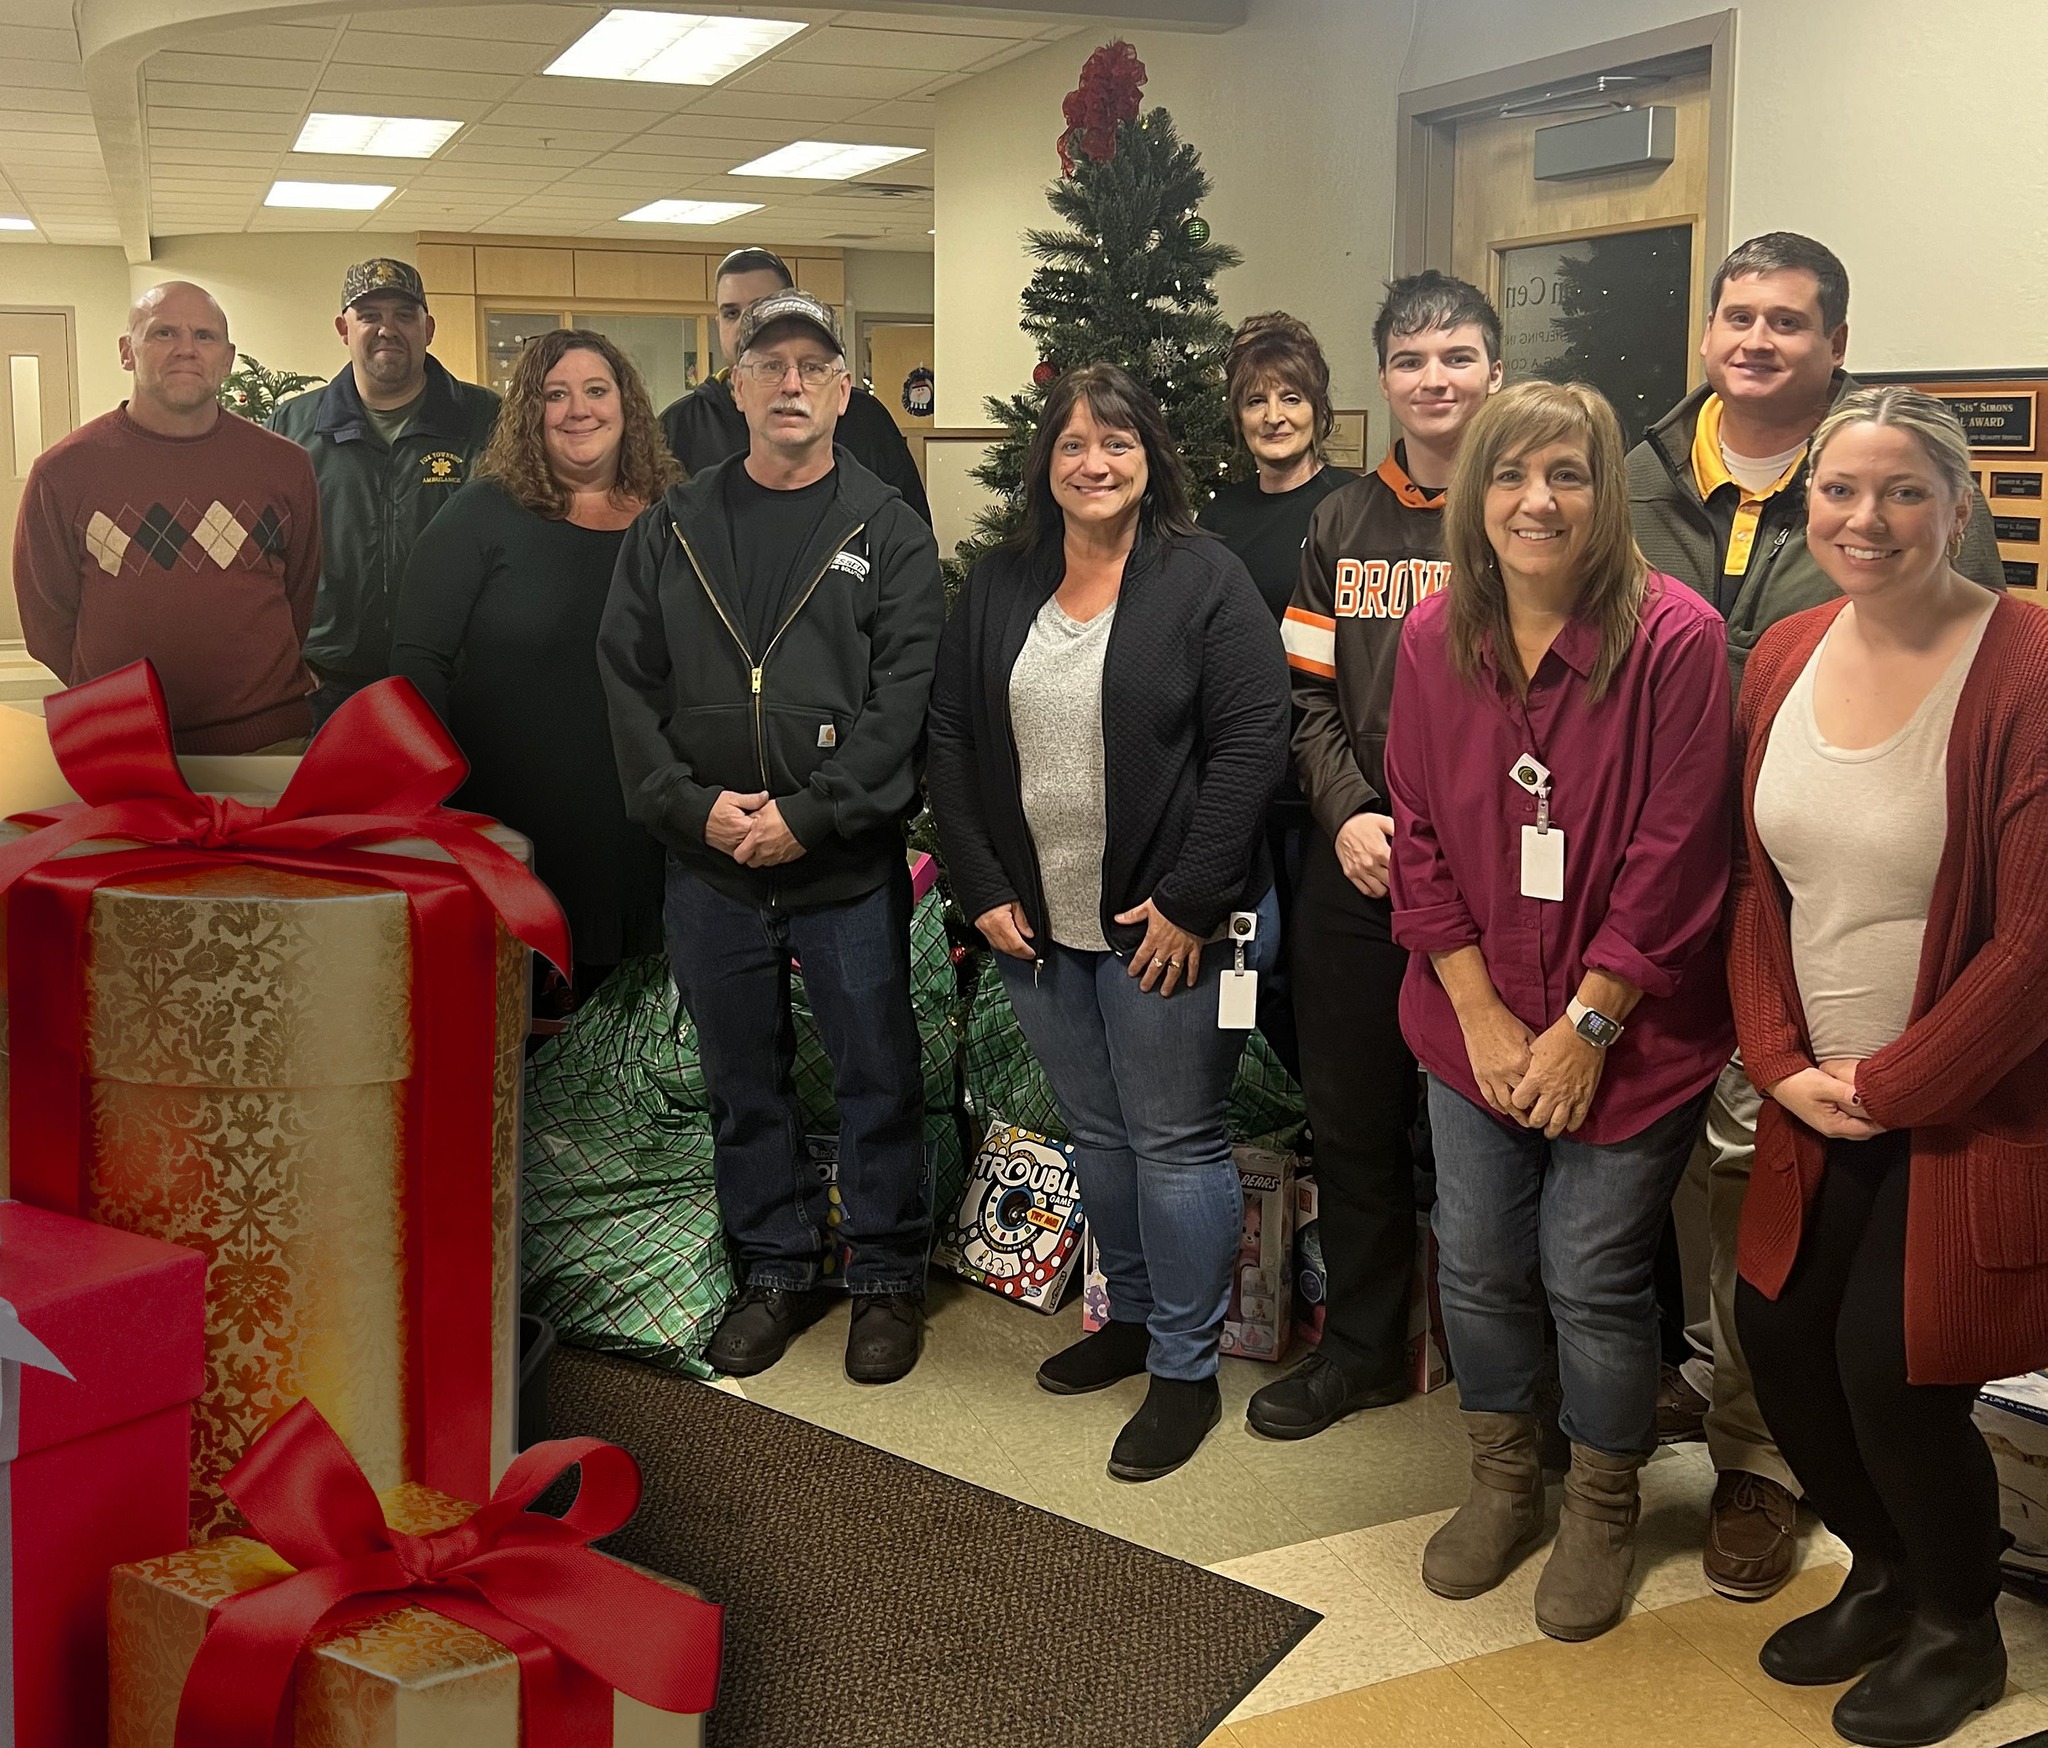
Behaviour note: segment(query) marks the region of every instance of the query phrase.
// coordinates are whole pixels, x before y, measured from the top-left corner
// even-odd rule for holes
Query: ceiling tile
[[[72,0],[9,0],[10,22],[17,25],[68,31],[73,29]]]
[[[9,86],[72,90],[82,92],[84,88],[82,67],[75,58],[70,63],[38,60],[20,60],[0,63],[0,75]]]
[[[0,67],[0,113],[67,114],[90,117],[90,101],[82,90],[61,90],[14,85],[7,82],[11,69]]]
[[[871,106],[868,99],[854,97],[807,96],[797,103],[781,92],[750,90],[729,86],[708,92],[691,110],[690,114],[749,118],[775,122],[789,138],[800,137],[802,130],[836,124]]]
[[[553,111],[599,109],[609,112],[621,109],[667,115],[692,106],[702,95],[701,88],[614,81],[600,81],[536,76],[520,81],[504,94],[507,101]]]
[[[147,76],[226,88],[246,84],[273,90],[289,89],[302,91],[310,88],[318,69],[317,64],[307,61],[208,55],[181,51],[161,53],[147,63]]]
[[[488,121],[493,128],[519,128],[561,136],[565,130],[581,126],[608,126],[614,137],[622,137],[666,120],[671,112],[664,108],[640,108],[606,106],[601,113],[587,114],[580,109],[565,112],[563,107],[534,102],[508,101],[491,108]]]
[[[934,16],[872,12],[845,12],[833,20],[833,29],[892,31],[995,38],[1026,38],[1034,35],[1039,27],[1031,23],[998,17]]]
[[[334,23],[311,25],[246,25],[189,39],[188,46],[196,52],[229,56],[319,61],[325,59],[332,47],[337,33]]]
[[[230,111],[237,114],[262,113],[299,114],[306,106],[305,94],[299,89],[273,89],[265,87],[227,88],[166,79],[152,74],[146,85],[146,99],[152,111],[159,108],[181,110]]]
[[[505,42],[565,44],[581,34],[604,15],[608,7],[565,5],[466,6],[458,10],[425,6],[413,12],[381,11],[371,14],[376,29],[392,33],[437,36],[459,35]]]
[[[399,66],[375,67],[336,64],[328,66],[319,86],[320,105],[344,111],[361,111],[361,96],[417,101],[435,99],[444,95],[493,100],[504,97],[519,81],[503,74],[474,72],[458,68],[431,69]]]
[[[77,64],[81,58],[75,30],[68,28],[39,28],[10,23],[0,26],[0,61],[53,61]]]
[[[450,68],[522,75],[534,73],[551,57],[544,46],[520,42],[496,42],[484,37],[470,38],[412,35],[355,29],[347,32],[333,54],[333,64],[375,67]]]
[[[577,129],[544,123],[537,126],[505,126],[493,121],[472,126],[462,137],[464,147],[491,146],[515,147],[552,154],[595,154],[612,149],[632,134],[622,129],[600,131]]]
[[[931,75],[923,70],[800,63],[777,59],[737,76],[728,84],[745,90],[784,93],[793,97],[818,96],[867,97],[879,101],[900,97],[928,82]],[[792,104],[793,120],[801,121],[801,106]]]
[[[277,153],[239,151],[195,150],[184,148],[167,148],[153,141],[150,154],[153,181],[158,173],[200,170],[223,171],[243,170],[269,172],[274,169],[278,159]]]
[[[955,71],[989,55],[994,47],[987,39],[872,29],[848,30],[834,25],[796,39],[780,50],[771,65],[798,63],[915,69],[933,72]]]

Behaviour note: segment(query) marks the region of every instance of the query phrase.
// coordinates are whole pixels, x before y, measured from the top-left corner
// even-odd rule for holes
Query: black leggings
[[[1922,1600],[1955,1617],[1976,1618],[1996,1604],[2002,1543],[1994,1463],[1971,1417],[1977,1389],[1967,1385],[1915,1385],[1907,1381],[1904,1329],[1904,1268],[1910,1134],[1899,1130],[1866,1142],[1829,1141],[1825,1169],[1793,1270],[1777,1301],[1768,1300],[1745,1279],[1737,1287],[1738,1328],[1764,1418],[1816,1511],[1857,1558],[1905,1568]]]

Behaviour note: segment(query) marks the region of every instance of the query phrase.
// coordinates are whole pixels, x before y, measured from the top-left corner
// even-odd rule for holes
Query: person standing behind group
[[[1372,328],[1383,388],[1398,434],[1375,473],[1345,483],[1316,506],[1295,566],[1296,585],[1284,624],[1295,710],[1294,755],[1316,826],[1305,849],[1298,923],[1289,941],[1303,1086],[1313,1133],[1326,1287],[1325,1328],[1319,1347],[1291,1372],[1252,1395],[1248,1423],[1269,1438],[1311,1437],[1351,1412],[1394,1403],[1408,1394],[1406,1351],[1416,1222],[1411,1130],[1417,1117],[1419,1073],[1401,1033],[1397,1006],[1409,955],[1394,939],[1386,875],[1392,826],[1381,760],[1397,649],[1406,618],[1448,575],[1442,555],[1443,493],[1467,428],[1502,382],[1500,320],[1481,292],[1467,283],[1433,271],[1392,282]]]
[[[1751,239],[1733,250],[1714,275],[1701,351],[1706,381],[1649,432],[1628,457],[1630,505],[1637,538],[1651,565],[1688,584],[1721,611],[1728,625],[1728,660],[1738,689],[1748,652],[1773,623],[1838,595],[1805,539],[1809,442],[1828,411],[1858,387],[1840,368],[1847,350],[1849,285],[1844,265],[1826,246],[1796,233],[1774,232]],[[1711,1319],[1686,1332],[1706,1362],[1685,1367],[1706,1390],[1675,1376],[1666,1383],[1675,1422],[1702,1425],[1717,1477],[1703,1555],[1705,1574],[1715,1591],[1738,1600],[1759,1600],[1780,1588],[1793,1572],[1797,1485],[1757,1407],[1734,1318],[1736,1234],[1750,1174],[1759,1099],[1738,1060],[1729,1065],[1717,1086],[1689,1175],[1704,1182],[1711,1237]],[[1958,570],[1986,586],[2002,587],[2002,567],[1988,510],[1973,488]]]
[[[586,995],[627,954],[659,950],[663,862],[658,844],[625,815],[596,655],[599,628],[626,529],[679,478],[636,370],[609,340],[595,332],[558,329],[530,340],[516,360],[497,427],[471,482],[456,492],[414,546],[397,607],[392,670],[412,680],[444,720],[470,763],[470,775],[452,804],[493,815],[534,841],[535,869],[561,902],[572,933],[577,996]]]
[[[310,725],[307,696],[313,684],[300,655],[320,573],[320,517],[316,487],[302,451],[219,406],[218,393],[236,358],[225,314],[208,292],[193,284],[169,281],[138,298],[119,343],[122,366],[135,377],[130,399],[51,445],[30,467],[14,537],[14,586],[27,649],[68,687],[147,657],[157,669],[179,753],[303,752]]]
[[[1693,591],[1648,569],[1629,532],[1620,427],[1606,400],[1586,386],[1529,382],[1503,392],[1470,425],[1453,471],[1447,510],[1448,589],[1413,608],[1399,646],[1385,759],[1395,824],[1391,867],[1395,938],[1414,953],[1400,997],[1403,1031],[1426,1070],[1439,1193],[1434,1218],[1445,1329],[1473,1457],[1471,1496],[1423,1551],[1422,1580],[1438,1596],[1466,1599],[1496,1586],[1543,1530],[1537,1403],[1546,1305],[1557,1325],[1562,1428],[1572,1443],[1558,1535],[1535,1592],[1535,1622],[1548,1636],[1580,1641],[1608,1630],[1626,1606],[1642,1464],[1654,1449],[1659,1350],[1651,1269],[1671,1198],[1733,1037],[1720,928],[1730,860],[1730,730],[1724,629],[1716,612]]]
[[[918,769],[944,602],[935,539],[897,493],[832,441],[851,386],[832,310],[801,291],[783,291],[750,304],[736,336],[735,387],[752,436],[748,451],[672,489],[639,520],[623,548],[600,632],[599,653],[627,812],[669,847],[665,923],[678,992],[694,1023],[713,1114],[717,1200],[743,1283],[707,1349],[711,1365],[744,1376],[772,1366],[820,1307],[815,1292],[827,1241],[852,1247],[844,1279],[854,1299],[844,1366],[854,1382],[889,1383],[918,1360],[931,1214],[924,1150],[922,1054],[910,997],[911,886],[902,825],[918,803]],[[790,966],[794,954],[830,1060],[840,1122],[837,1179],[843,1222],[829,1238],[827,1190],[806,1158],[793,1074]]]
[[[1824,1523],[1851,1548],[1853,1567],[1833,1601],[1774,1632],[1759,1659],[1777,1680],[1808,1686],[1860,1679],[1834,1706],[1836,1732],[1859,1744],[1933,1744],[2003,1695],[2007,1665],[1998,1620],[2001,1489],[1972,1411],[1981,1383],[2048,1363],[2048,1004],[2048,614],[1973,582],[1956,566],[1972,510],[1969,450],[1960,424],[1937,400],[1902,388],[1866,388],[1843,397],[1813,437],[1805,537],[1811,559],[1845,597],[1782,622],[1755,646],[1742,699],[1746,852],[1737,879],[1731,975],[1745,1067],[1764,1099],[1741,1235],[1737,1320],[1763,1414]]]
[[[1198,514],[1198,525],[1219,537],[1243,562],[1277,622],[1283,617],[1297,585],[1310,514],[1318,503],[1354,477],[1327,465],[1322,450],[1334,423],[1327,362],[1309,327],[1283,311],[1250,317],[1236,330],[1226,362],[1226,392],[1242,442],[1256,465],[1253,477],[1220,488]],[[1291,766],[1267,811],[1266,826],[1283,942],[1292,936],[1295,889],[1309,812]],[[1302,1077],[1290,985],[1284,960],[1261,982],[1258,1025],[1291,1076]]]
[[[662,410],[661,424],[676,461],[692,476],[749,449],[749,425],[737,402],[732,378],[741,318],[756,299],[794,287],[794,277],[782,257],[763,247],[749,246],[730,252],[714,270],[714,291],[719,349],[727,365]],[[871,473],[894,488],[928,526],[932,520],[924,484],[900,428],[875,396],[855,383],[838,426],[835,442]]]
[[[436,331],[418,271],[403,260],[372,258],[346,270],[335,328],[350,355],[350,364],[326,385],[283,402],[272,414],[271,428],[306,449],[319,482],[325,550],[317,606],[304,654],[319,684],[312,702],[316,729],[348,695],[389,673],[395,605],[415,541],[468,478],[491,433],[500,402],[491,390],[457,380],[428,351]]]
[[[1108,1286],[1111,1322],[1042,1363],[1037,1382],[1055,1395],[1087,1393],[1149,1371],[1147,1398],[1116,1439],[1107,1468],[1117,1480],[1149,1481],[1186,1463],[1220,1417],[1219,1342],[1244,1212],[1227,1126],[1228,1089],[1253,1016],[1225,1011],[1220,1000],[1233,913],[1257,917],[1242,963],[1257,972],[1277,954],[1277,919],[1261,819],[1285,769],[1288,701],[1280,639],[1243,564],[1193,524],[1185,474],[1157,402],[1120,367],[1102,362],[1070,370],[1051,385],[1024,469],[1025,519],[1018,536],[976,566],[944,633],[932,702],[929,792],[956,897],[991,948],[1025,1039],[1045,1071],[1067,1127]]]

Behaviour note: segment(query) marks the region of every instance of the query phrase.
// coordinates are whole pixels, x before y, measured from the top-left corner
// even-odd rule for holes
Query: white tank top
[[[1992,613],[1988,606],[1944,673],[1903,728],[1877,745],[1853,750],[1831,746],[1821,735],[1813,709],[1814,678],[1833,626],[1810,657],[1772,722],[1754,802],[1758,835],[1792,897],[1790,928],[1795,975],[1815,1060],[1869,1057],[1898,1038],[1909,1020],[1928,908],[1946,837],[1946,770],[1948,742],[1957,702]]]

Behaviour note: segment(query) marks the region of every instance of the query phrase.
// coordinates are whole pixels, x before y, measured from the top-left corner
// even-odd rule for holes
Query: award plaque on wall
[[[2043,530],[2048,518],[2048,497],[2044,497],[2044,479],[2048,479],[2048,435],[2041,427],[2048,410],[2048,370],[1990,371],[1854,373],[1859,384],[1900,384],[1924,391],[1947,404],[1962,424],[1971,446],[1974,478],[1991,511],[2009,589],[2048,603],[2048,549],[2044,549]]]

